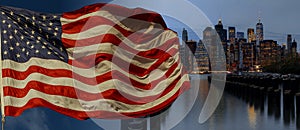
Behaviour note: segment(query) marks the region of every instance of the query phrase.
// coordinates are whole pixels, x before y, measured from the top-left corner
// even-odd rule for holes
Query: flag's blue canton
[[[17,62],[27,62],[30,58],[35,57],[46,59],[53,59],[60,60],[66,62],[68,61],[68,57],[65,49],[62,44],[61,39],[61,29],[60,16],[51,14],[42,13],[38,13],[27,10],[17,8],[9,7],[0,7],[1,15],[1,21],[2,51],[2,60],[9,59],[13,60]]]

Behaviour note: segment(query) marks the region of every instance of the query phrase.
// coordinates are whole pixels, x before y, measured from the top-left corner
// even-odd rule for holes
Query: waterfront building
[[[238,47],[236,45],[236,32],[235,27],[228,27],[229,41],[229,55],[228,59],[229,63],[229,70],[232,71],[236,71],[237,67],[238,53]]]
[[[253,68],[255,59],[254,50],[253,51],[255,43],[256,42],[247,42],[243,44],[242,45],[243,61],[243,70],[246,71],[253,71]]]
[[[256,40],[259,42],[263,41],[264,39],[264,34],[263,23],[262,25],[261,20],[259,17],[259,20],[257,24],[256,25],[256,38],[257,36]]]
[[[187,66],[186,68],[189,73],[193,72],[195,65],[195,59],[194,55],[196,50],[197,44],[197,42],[192,40],[187,40],[189,41],[186,41],[185,53],[186,57],[184,58],[186,58],[186,62]]]
[[[229,56],[228,54],[229,58],[228,56],[230,66],[229,67],[229,71],[233,71],[233,68],[236,68],[236,63],[234,61],[234,53],[235,55],[234,50],[234,44],[230,44],[229,47]]]
[[[244,39],[244,32],[237,32],[237,39]]]
[[[228,27],[229,36],[229,40],[230,44],[234,44],[236,40],[235,41],[236,37],[236,32],[235,27]]]
[[[187,41],[186,44],[184,44],[180,45],[180,55],[181,61],[183,65],[185,70],[189,73],[191,73],[193,69],[194,65],[195,59],[194,55],[192,51],[195,49],[196,49],[196,42],[192,41]]]
[[[238,64],[237,68],[238,66],[237,70],[239,71],[243,71],[244,65],[244,60],[243,56],[244,58],[243,50],[243,46],[247,43],[247,39],[243,38],[241,38],[237,40],[239,41],[237,43],[238,49],[238,59],[237,64]]]
[[[186,29],[184,28],[183,27],[182,36],[182,44],[180,46],[179,50],[180,52],[181,62],[183,65],[184,69],[186,69],[188,71],[190,68],[189,56],[191,55],[190,52],[190,50],[186,44],[186,43],[188,39],[188,33]]]
[[[187,42],[186,40],[186,45],[187,45],[192,53],[193,54],[195,54],[196,49],[197,45],[197,42],[193,40],[188,40]]]
[[[278,43],[277,45],[277,51],[276,58],[276,62],[281,62],[282,60],[281,56],[282,52],[281,47]]]
[[[261,49],[260,51],[261,46],[260,48],[261,43],[264,39],[264,32],[263,25],[261,21],[261,20],[260,16],[258,19],[258,23],[256,25],[256,43],[255,48],[256,60],[255,62],[256,66],[259,65],[261,65],[261,55],[260,57],[261,51],[260,53]]]
[[[215,29],[219,36],[222,43],[226,59],[226,65],[228,69],[229,65],[229,61],[228,57],[230,57],[227,55],[231,54],[227,52],[229,52],[229,48],[227,44],[228,43],[227,36],[227,31],[228,30],[224,29],[222,22],[221,18],[220,20],[219,18],[218,24],[215,25]]]
[[[205,44],[208,55],[209,53],[210,64],[210,68],[213,70],[217,70],[215,69],[221,70],[225,69],[226,64],[223,63],[226,63],[226,58],[224,54],[224,51],[223,46],[220,46],[221,42],[220,38],[219,37],[217,32],[211,27],[207,27],[203,32],[203,43]]]
[[[269,40],[265,40],[261,42],[260,43],[260,58],[261,66],[265,67],[266,66],[271,65],[273,63],[278,62],[278,61],[280,58],[280,48],[278,46],[277,41]]]
[[[292,50],[292,36],[293,35],[289,34],[287,36],[287,49],[288,55],[290,55]]]
[[[204,43],[200,40],[199,40],[195,53],[196,62],[195,63],[197,64],[193,66],[195,66],[194,73],[204,73],[209,71],[209,57],[206,49]]]
[[[215,29],[219,36],[221,41],[223,42],[227,42],[227,30],[223,28],[222,20],[220,18],[217,25],[215,25]]]
[[[297,42],[294,40],[296,39],[294,39],[291,46],[291,54],[292,52],[291,56],[294,57],[296,57],[298,53],[297,52]]]
[[[255,37],[254,29],[252,28],[248,28],[247,33],[247,39],[249,43],[251,43],[256,40],[256,35]]]
[[[281,47],[281,52],[280,57],[281,55],[281,61],[287,60],[286,59],[288,52],[287,54],[287,49],[286,45],[287,47],[286,43],[283,43]]]
[[[184,28],[183,27],[182,36],[182,41],[185,42],[188,40],[188,33],[186,29]]]

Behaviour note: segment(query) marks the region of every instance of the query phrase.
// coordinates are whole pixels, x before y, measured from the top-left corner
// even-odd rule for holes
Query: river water
[[[253,102],[247,102],[244,100],[226,92],[223,93],[223,96],[215,111],[212,115],[206,122],[202,124],[198,123],[199,114],[206,98],[209,90],[210,89],[208,81],[206,78],[200,77],[202,78],[192,78],[192,86],[200,82],[198,96],[194,105],[191,110],[183,120],[171,130],[292,130],[296,129],[296,116],[289,116],[288,118],[284,118],[284,111],[282,103],[282,96],[281,101],[280,108],[272,107],[268,107],[267,99],[261,106],[255,106]],[[274,114],[274,111],[278,111],[280,114]],[[168,118],[169,114],[165,116]]]

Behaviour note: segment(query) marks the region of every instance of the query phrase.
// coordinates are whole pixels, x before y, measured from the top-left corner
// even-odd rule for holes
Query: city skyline
[[[260,23],[264,24],[263,25],[263,40],[273,40],[278,42],[278,44],[282,46],[283,44],[287,45],[288,43],[287,39],[290,34],[292,37],[292,41],[300,42],[300,37],[296,34],[288,33],[284,34],[280,34],[284,38],[281,40],[276,40],[276,39],[274,36],[273,38],[269,36],[268,35],[269,31],[265,29],[265,24],[260,20],[262,19],[258,18],[257,23],[256,23],[252,26],[247,28],[246,30],[238,30],[236,26],[229,25],[225,25],[223,21],[223,19],[219,19],[218,18],[218,22],[212,24],[211,26],[207,26],[207,27],[211,27],[215,29],[215,24],[216,26],[219,22],[221,20],[223,25],[224,29],[226,29],[227,33],[227,39],[230,40],[229,28],[234,28],[235,30],[234,35],[235,33],[235,38],[238,38],[238,33],[242,33],[244,34],[244,38],[248,40],[247,35],[249,29],[254,29],[254,33],[256,37],[257,29],[255,24]],[[203,36],[200,36],[200,38],[195,34],[194,29],[190,29],[190,28],[184,25],[183,24],[181,30],[178,30],[178,28],[170,27],[172,29],[177,32],[179,37],[181,38],[182,34],[181,35],[182,29],[185,29],[188,33],[189,34],[188,38],[189,38],[188,40],[198,41],[203,39]],[[297,52],[300,52],[300,48],[299,49],[298,47]],[[203,28],[202,32],[204,30]]]
[[[259,17],[255,30],[252,28],[247,28],[247,36],[245,37],[243,32],[237,32],[235,27],[228,27],[228,29],[224,28],[221,18],[218,22],[214,27],[207,26],[203,33],[203,38],[199,40],[198,44],[194,41],[189,39],[187,30],[183,27],[182,36],[182,41],[184,42],[181,46],[181,50],[187,50],[184,48],[189,48],[192,53],[196,56],[195,50],[200,49],[197,46],[203,42],[207,45],[204,46],[209,50],[209,48],[214,47],[209,43],[217,43],[219,38],[223,48],[226,61],[227,71],[251,71],[262,72],[262,68],[267,67],[275,63],[278,64],[282,62],[285,63],[288,61],[296,61],[299,54],[297,51],[297,44],[296,39],[292,40],[292,35],[290,34],[287,35],[287,42],[283,45],[279,45],[277,41],[270,39],[264,39],[264,26],[261,22],[261,20]],[[195,61],[189,57],[193,55],[185,55],[187,54],[182,54],[183,60],[182,58],[183,63],[187,63],[186,65],[190,73],[194,73],[201,72],[191,64]],[[202,61],[197,59],[196,59],[196,61]],[[216,59],[222,59],[221,57]],[[208,68],[205,69],[208,71]]]
[[[292,34],[293,38],[295,38],[298,42],[300,39],[299,26],[298,21],[300,20],[300,16],[296,13],[300,12],[300,8],[296,7],[300,4],[300,1],[295,0],[283,1],[276,1],[276,2],[269,0],[253,0],[249,1],[229,0],[189,0],[194,4],[208,17],[211,22],[213,26],[219,22],[217,21],[221,18],[225,29],[231,26],[236,27],[236,32],[243,32],[246,34],[248,28],[255,28],[259,15],[261,18],[261,20],[264,25],[264,29],[265,39],[271,39],[277,41],[280,45],[285,42],[286,44],[287,34]],[[183,28],[173,27],[179,33]],[[191,34],[191,30],[188,30],[191,35],[191,38],[193,38],[193,34]],[[199,39],[195,39],[196,41]]]

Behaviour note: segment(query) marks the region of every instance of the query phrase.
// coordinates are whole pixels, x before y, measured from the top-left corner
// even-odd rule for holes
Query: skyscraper
[[[225,60],[225,56],[223,52],[223,47],[221,46],[219,46],[221,42],[221,41],[218,36],[217,32],[212,28],[211,27],[207,27],[203,32],[203,42],[206,48],[208,55],[209,53],[210,64],[210,68],[212,69],[225,70],[226,68]]]
[[[260,62],[263,67],[270,65],[274,63],[276,63],[277,60],[278,62],[279,53],[277,52],[281,50],[278,49],[278,46],[277,41],[271,40],[265,40],[260,42],[261,46],[260,44]]]
[[[255,49],[256,53],[255,52],[256,58],[256,65],[262,64],[261,63],[261,58],[260,47],[261,41],[262,43],[264,39],[263,28],[263,23],[262,25],[261,20],[259,16],[259,20],[257,24],[256,25],[256,45]]]
[[[189,53],[191,53],[187,45],[186,44],[186,43],[188,39],[188,33],[186,29],[184,28],[183,27],[182,36],[182,44],[180,46],[180,53],[181,61],[183,64],[184,68],[188,71],[190,69],[189,66],[190,68],[189,61],[189,57],[191,54]]]
[[[283,62],[286,58],[287,54],[287,47],[285,46],[288,46],[284,43],[283,42],[281,49],[281,59]]]
[[[194,66],[194,72],[198,73],[202,73],[210,71],[209,70],[209,59],[207,51],[204,44],[200,39],[199,42],[195,52],[195,56],[196,62],[193,62],[197,64],[195,65]]]
[[[220,18],[217,25],[215,25],[215,29],[219,36],[223,46],[224,52],[226,57],[228,57],[227,54],[228,50],[227,39],[227,30],[223,28],[222,20]],[[226,63],[229,64],[228,62]],[[228,61],[230,60],[226,60]]]
[[[292,36],[293,35],[289,34],[287,36],[287,48],[288,54],[290,54],[292,50]]]
[[[229,66],[230,68],[229,69],[230,71],[234,70],[235,71],[237,66],[236,63],[238,54],[237,50],[238,52],[238,46],[236,46],[236,32],[235,27],[228,27],[229,37],[229,44],[230,42],[228,58]]]
[[[220,18],[217,25],[215,25],[215,29],[219,36],[221,41],[224,42],[228,41],[227,40],[227,30],[223,28],[222,20]]]
[[[186,52],[185,52],[187,55],[187,63],[186,70],[190,73],[194,71],[195,67],[195,60],[194,55],[196,50],[197,44],[197,42],[192,40],[188,40],[187,42],[186,40]]]
[[[241,71],[242,71],[244,67],[243,64],[244,59],[242,58],[244,57],[243,53],[243,49],[242,49],[244,45],[245,45],[247,40],[244,38],[239,38],[238,43],[238,63],[237,61],[238,65],[238,70]]]
[[[237,32],[237,39],[244,39],[244,32]]]
[[[261,20],[259,17],[259,20],[257,24],[256,25],[256,34],[258,42],[260,42],[264,40],[263,26],[262,22],[261,24]]]
[[[193,55],[195,53],[197,45],[197,42],[192,40],[188,40],[187,42],[186,40],[186,44],[189,48]]]
[[[255,43],[253,42],[249,42],[247,43],[243,43],[242,46],[242,51],[243,55],[242,53],[243,62],[242,60],[243,64],[243,69],[246,70],[253,70],[253,68],[252,68],[254,64],[255,57],[254,56],[254,50],[253,52],[254,47],[253,47]]]
[[[254,29],[252,28],[248,28],[247,33],[248,42],[250,43],[256,40],[255,33],[254,34]]]
[[[292,57],[296,57],[297,55],[297,41],[296,43],[295,38],[292,43],[291,48]]]
[[[183,27],[182,36],[182,41],[185,42],[188,40],[188,34],[186,29],[184,28]]]
[[[236,33],[235,27],[230,27],[228,28],[229,34],[229,40],[231,44],[234,44],[235,43]]]

